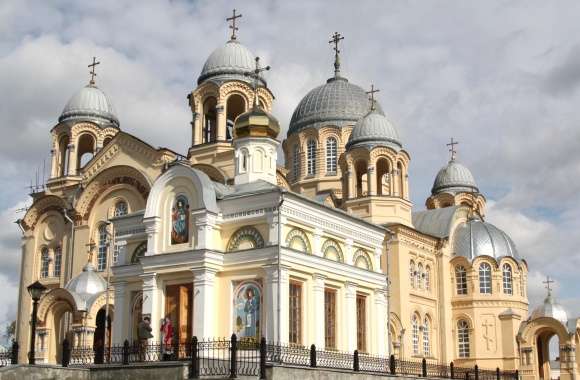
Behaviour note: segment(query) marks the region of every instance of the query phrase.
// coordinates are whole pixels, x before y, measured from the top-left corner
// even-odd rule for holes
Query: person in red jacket
[[[174,332],[173,326],[170,318],[166,317],[163,322],[161,326],[161,330],[164,356],[167,361],[172,352],[172,347]]]

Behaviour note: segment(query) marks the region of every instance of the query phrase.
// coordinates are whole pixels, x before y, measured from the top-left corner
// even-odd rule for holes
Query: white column
[[[147,251],[145,254],[146,256],[155,255],[161,252],[161,246],[159,243],[159,235],[161,224],[161,217],[151,217],[143,220],[145,226],[145,230],[147,235]]]
[[[321,252],[322,244],[322,236],[323,232],[321,228],[316,228],[314,231],[313,247],[313,251],[312,253],[316,256],[321,256],[324,254]]]
[[[277,342],[288,342],[288,330],[289,306],[288,301],[289,293],[288,268],[284,266],[271,265],[264,267],[266,274],[266,282],[264,292],[264,296],[265,302],[263,310],[265,311],[265,336],[268,341]]]
[[[143,282],[143,307],[142,311],[143,317],[149,316],[151,320],[152,333],[154,336],[153,340],[159,340],[159,334],[161,313],[160,306],[160,292],[157,275],[156,273],[148,273],[141,275]]]
[[[193,335],[200,339],[214,337],[215,330],[214,329],[215,312],[216,312],[214,292],[215,278],[216,270],[209,268],[197,268],[192,269],[193,277]]]
[[[351,282],[345,282],[345,286],[344,291],[345,291],[344,314],[343,313],[345,332],[344,334],[345,338],[345,344],[344,351],[353,352],[357,347],[357,331],[356,298],[356,284]]]
[[[375,290],[374,298],[375,312],[375,329],[376,354],[381,355],[390,355],[389,348],[387,342],[386,336],[387,332],[388,321],[386,313],[387,308],[386,289],[382,288]]]
[[[374,261],[373,268],[375,272],[377,272],[381,273],[382,272],[381,267],[381,262],[382,248],[375,248],[374,253]]]
[[[268,214],[267,218],[267,222],[269,226],[268,235],[268,245],[278,245],[279,223],[280,217],[280,213],[278,209],[277,211],[273,211]]]
[[[54,148],[50,150],[51,158],[51,166],[50,179],[58,177],[58,170],[59,168],[58,163],[58,159],[60,156],[55,148]]]
[[[324,348],[325,346],[325,283],[326,276],[319,274],[313,274],[313,318],[314,324],[313,328],[314,336],[314,343],[317,348]]]
[[[195,249],[206,249],[217,248],[212,245],[213,239],[213,232],[216,222],[216,215],[211,214],[204,210],[202,210],[201,213],[193,213],[192,215],[195,219],[195,223],[197,231],[197,238],[195,242]]]
[[[77,161],[75,146],[74,144],[69,144],[67,153],[68,157],[68,175],[72,176],[76,175]]]
[[[131,258],[127,257],[127,241],[125,240],[117,240],[115,244],[118,253],[117,260],[113,265],[113,266],[129,264]]]
[[[124,340],[129,338],[129,332],[125,328],[125,321],[129,315],[127,312],[127,305],[126,290],[127,282],[122,281],[113,283],[114,289],[114,314],[112,330],[112,341],[114,345],[123,344]]]
[[[345,263],[348,264],[354,265],[353,256],[354,252],[353,251],[353,240],[349,238],[348,237],[345,241]]]

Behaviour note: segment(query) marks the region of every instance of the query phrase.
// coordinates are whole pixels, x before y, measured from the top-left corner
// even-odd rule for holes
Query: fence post
[[[313,343],[310,348],[310,367],[315,368],[317,367],[316,358],[316,347]]]
[[[496,380],[500,380],[500,369],[498,366],[496,369]]]
[[[450,378],[453,379],[454,379],[454,363],[452,362],[450,362]]]
[[[469,380],[470,376],[469,378],[469,371],[466,371],[465,374],[465,380]]]
[[[11,364],[15,365],[18,364],[18,360],[19,346],[18,342],[15,340],[14,339],[12,344],[11,359]]]
[[[519,380],[519,371],[520,370],[516,369],[515,374],[515,380]]]
[[[394,354],[391,354],[389,358],[389,365],[390,373],[391,375],[395,375],[396,369],[396,365],[395,358]]]
[[[199,377],[199,370],[198,349],[198,341],[196,336],[193,336],[191,342],[191,376],[189,376],[193,379],[198,379]]]
[[[353,370],[357,372],[360,371],[359,362],[359,351],[357,350],[354,351],[353,364]]]
[[[423,358],[422,361],[422,377],[427,377],[427,363],[426,358]]]
[[[267,343],[265,337],[262,337],[260,343],[260,379],[266,379],[266,363]]]
[[[129,363],[129,359],[130,345],[128,340],[125,340],[123,344],[123,356],[122,361],[123,365],[128,365]]]
[[[234,334],[232,334],[231,339],[231,347],[230,368],[230,378],[235,379],[233,378],[237,378],[237,336]]]
[[[479,368],[477,364],[474,366],[475,376],[475,380],[479,380]]]
[[[94,364],[103,364],[104,362],[104,352],[105,354],[104,347],[105,349],[104,344],[102,344],[96,348],[95,351],[94,360]]]
[[[70,345],[68,339],[65,338],[62,344],[62,366],[67,368],[70,362]]]

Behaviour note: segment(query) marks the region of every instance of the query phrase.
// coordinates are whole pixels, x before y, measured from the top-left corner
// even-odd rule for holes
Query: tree
[[[5,332],[5,336],[7,341],[13,341],[11,340],[15,339],[16,325],[16,321],[15,320],[6,325]]]

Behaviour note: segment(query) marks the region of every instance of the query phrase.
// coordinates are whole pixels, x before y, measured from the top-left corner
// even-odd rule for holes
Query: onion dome
[[[105,280],[96,272],[92,263],[87,263],[83,268],[80,274],[69,281],[65,287],[68,291],[81,297],[87,299],[106,290],[107,285]]]
[[[539,318],[546,317],[556,319],[566,326],[568,319],[568,315],[566,309],[556,301],[550,292],[549,292],[542,305],[541,305],[534,309],[531,315],[532,320]]]
[[[70,98],[63,110],[59,118],[59,122],[69,122],[88,121],[95,122],[102,127],[119,127],[119,122],[115,114],[112,103],[106,94],[92,83],[81,89]]]
[[[455,159],[451,159],[448,164],[439,171],[436,177],[431,191],[433,195],[444,192],[450,192],[454,193],[461,192],[474,192],[478,194],[479,190],[472,174],[468,168],[458,162]]]
[[[346,146],[347,150],[358,146],[362,146],[370,148],[377,146],[383,146],[390,147],[396,150],[400,150],[402,146],[398,132],[394,125],[388,119],[384,114],[380,113],[375,110],[372,110],[359,120],[353,129]],[[368,108],[368,99],[367,106]]]
[[[198,80],[198,85],[210,78],[218,81],[233,80],[241,80],[247,82],[251,79],[245,74],[254,70],[255,62],[255,56],[250,50],[236,40],[229,40],[225,45],[214,50],[207,59],[204,65]],[[265,81],[261,79],[264,85],[266,85]]]
[[[466,222],[461,224],[456,228],[453,239],[454,255],[465,257],[471,261],[480,256],[488,256],[497,259],[504,257],[511,257],[519,261],[520,258],[514,242],[505,232],[491,224],[475,218],[471,218]]]
[[[275,117],[264,110],[259,106],[254,105],[249,111],[242,114],[237,117],[234,123],[234,138],[251,137],[268,137],[274,139],[278,136],[280,129],[279,122]]]
[[[335,125],[341,127],[354,124],[369,112],[369,99],[367,94],[361,87],[351,83],[344,77],[337,76],[328,79],[326,84],[317,87],[311,90],[299,103],[292,116],[289,127],[288,136],[308,127],[313,127],[317,128],[324,125]],[[375,102],[378,113],[383,114],[379,104]]]

